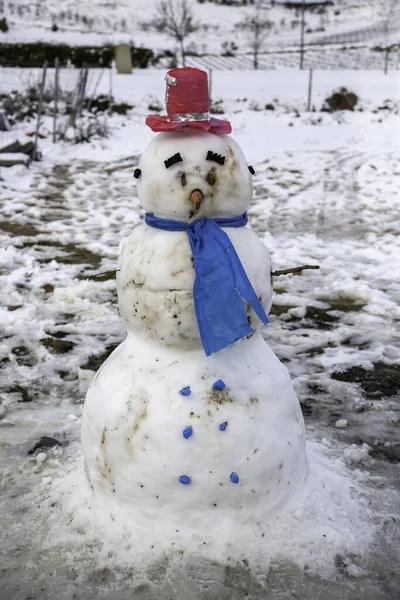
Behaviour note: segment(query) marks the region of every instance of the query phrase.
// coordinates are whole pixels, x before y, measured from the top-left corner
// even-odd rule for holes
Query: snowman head
[[[153,213],[158,217],[177,220],[191,221],[198,218],[235,217],[246,211],[252,196],[252,169],[248,164],[239,146],[230,136],[211,133],[199,130],[190,129],[176,132],[160,133],[151,142],[142,154],[138,167],[135,172],[139,200],[146,211]]]

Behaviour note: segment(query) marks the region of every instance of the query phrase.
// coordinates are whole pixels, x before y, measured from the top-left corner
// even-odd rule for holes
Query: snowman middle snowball
[[[175,133],[160,133],[150,142],[139,162],[140,175],[137,184],[139,200],[145,211],[161,218],[191,222],[203,218],[228,218],[243,214],[248,207],[252,196],[252,178],[245,158],[238,144],[231,137],[204,132],[183,131]],[[195,276],[193,257],[186,232],[161,231],[140,223],[122,245],[117,278],[120,311],[128,330],[133,329],[167,345],[178,344],[183,348],[190,346],[201,347],[198,324],[193,299],[193,287]],[[264,310],[268,313],[272,300],[270,255],[268,251],[249,227],[229,228],[223,229],[231,241]],[[246,304],[246,311],[250,327],[256,331],[261,330],[262,324],[252,307]],[[201,192],[201,200],[197,208],[191,199],[194,190]]]

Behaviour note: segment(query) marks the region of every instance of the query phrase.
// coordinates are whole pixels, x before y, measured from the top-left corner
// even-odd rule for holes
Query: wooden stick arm
[[[307,269],[320,269],[319,265],[303,265],[301,266],[285,269],[274,271],[270,274],[273,276],[277,276],[289,274],[298,274]]]

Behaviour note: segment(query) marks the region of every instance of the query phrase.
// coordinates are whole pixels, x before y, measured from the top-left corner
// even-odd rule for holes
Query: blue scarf
[[[158,229],[170,231],[187,231],[194,260],[195,278],[193,290],[195,310],[201,339],[206,355],[208,356],[230,345],[237,340],[250,334],[254,331],[248,323],[244,301],[245,299],[254,310],[261,321],[265,324],[270,322],[249,280],[232,243],[221,227],[240,227],[247,224],[247,214],[232,218],[200,218],[190,223],[160,218],[151,213],[146,213],[145,220],[148,225]]]

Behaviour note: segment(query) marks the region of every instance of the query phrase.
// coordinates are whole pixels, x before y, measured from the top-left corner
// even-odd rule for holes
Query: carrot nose
[[[194,207],[197,211],[200,208],[203,197],[203,193],[198,189],[196,189],[191,192],[190,196],[190,200],[194,206]]]

